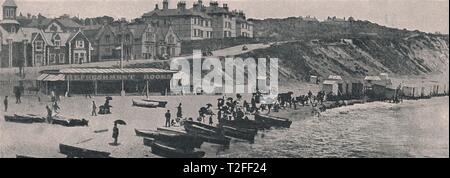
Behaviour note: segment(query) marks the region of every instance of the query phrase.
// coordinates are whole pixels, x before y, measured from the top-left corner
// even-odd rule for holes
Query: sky
[[[329,16],[346,17],[352,16],[357,19],[364,20],[368,20],[379,24],[404,29],[431,32],[449,33],[449,0],[216,0],[221,4],[226,2],[231,9],[239,9],[244,11],[248,18],[264,19],[265,18],[282,18],[296,16],[314,16],[321,20],[325,19]],[[118,18],[124,17],[130,19],[140,17],[144,13],[154,9],[155,3],[159,3],[162,8],[162,0],[15,0],[19,7],[18,10],[24,14],[28,13],[35,14],[41,13],[46,16],[55,17],[65,14],[82,17],[93,17],[106,15]],[[169,4],[170,8],[175,8],[178,0],[169,0]],[[183,0],[187,2],[189,8],[195,0]],[[203,0],[203,3],[209,5],[210,0]]]

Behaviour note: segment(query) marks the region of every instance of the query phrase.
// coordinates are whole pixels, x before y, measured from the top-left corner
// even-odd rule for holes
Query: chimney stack
[[[180,1],[179,3],[178,1],[177,8],[177,9],[184,10],[186,9],[186,2],[184,1]]]
[[[229,4],[225,4],[224,2],[223,7],[227,12],[229,10],[228,5]]]
[[[168,0],[163,0],[163,10],[167,10],[169,5],[169,4]]]

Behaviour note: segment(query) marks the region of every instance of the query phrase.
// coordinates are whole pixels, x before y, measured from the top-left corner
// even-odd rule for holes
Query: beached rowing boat
[[[167,127],[159,127],[158,126],[157,131],[169,133],[184,134],[188,134],[185,130],[175,129]]]
[[[68,145],[63,144],[59,144],[59,149],[61,154],[67,155],[68,158],[110,158],[110,153],[108,152],[99,151],[82,148]]]
[[[237,128],[250,129],[259,130],[268,129],[268,128],[264,123],[253,120],[247,120],[243,119],[237,120],[230,120],[222,119],[219,121],[221,125],[224,125],[233,127]]]
[[[9,122],[24,123],[30,124],[33,123],[41,123],[45,122],[45,118],[30,114],[23,115],[17,114],[13,115],[15,116],[10,116],[6,115],[4,116],[5,120],[5,121]]]
[[[185,129],[188,133],[197,137],[199,137],[205,141],[206,142],[223,145],[228,146],[229,146],[231,140],[220,133],[219,133],[214,130],[208,129],[197,125],[185,124],[184,127]]]
[[[168,103],[167,101],[159,101],[155,100],[143,99],[142,101],[154,103],[158,103],[158,107],[165,108]]]
[[[84,126],[88,126],[88,121],[84,119],[77,119],[67,118],[63,116],[53,116],[52,119],[52,124],[61,125],[61,126],[70,127]]]
[[[188,148],[200,148],[203,142],[203,140],[197,137],[191,136],[193,135],[174,133],[170,133],[162,131],[145,130],[141,130],[135,129],[135,132],[137,136],[143,137],[152,138],[158,141],[161,141],[175,147],[187,149]]]
[[[195,125],[211,130],[215,131],[216,133],[220,133],[220,132],[219,128],[214,126],[205,124],[203,123],[193,121],[185,120],[187,121],[183,121],[183,124]]]
[[[255,120],[258,121],[262,122],[267,125],[273,127],[281,127],[290,128],[290,126],[292,123],[293,122],[288,119],[271,116],[265,115],[255,114]]]
[[[252,131],[245,130],[233,127],[227,126],[222,126],[222,131],[225,136],[231,137],[235,138],[250,141],[248,142],[253,143],[255,138],[256,132]]]
[[[141,107],[150,108],[156,108],[160,105],[159,104],[158,102],[152,102],[141,100],[132,100],[133,104],[133,106]]]
[[[152,153],[161,156],[171,158],[201,158],[205,156],[205,152],[202,151],[186,150],[181,149],[169,146],[163,143],[157,142],[159,141],[154,141],[151,146],[151,149]]]

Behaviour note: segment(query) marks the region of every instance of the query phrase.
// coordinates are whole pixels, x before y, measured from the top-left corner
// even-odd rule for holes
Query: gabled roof
[[[196,11],[192,9],[157,9],[150,12],[144,14],[143,17],[160,16],[199,16],[205,18],[212,18],[202,12]]]
[[[82,26],[78,24],[78,23],[71,19],[67,18],[58,18],[56,19],[51,19],[33,20],[30,24],[26,25],[30,27],[44,28],[48,27],[51,23],[56,22],[60,24],[64,27],[69,28],[81,28]]]
[[[14,0],[5,0],[5,1],[2,6],[5,7],[17,7],[17,5]]]
[[[33,34],[37,34],[41,32],[40,31],[38,28],[29,28],[23,27],[25,28],[21,28],[24,34],[26,39],[30,42],[34,39],[31,38],[33,38]]]
[[[130,30],[133,34],[134,38],[137,40],[142,39],[142,38],[144,34],[148,28],[155,28],[152,25],[148,24],[137,24],[139,25],[134,25],[128,26]]]

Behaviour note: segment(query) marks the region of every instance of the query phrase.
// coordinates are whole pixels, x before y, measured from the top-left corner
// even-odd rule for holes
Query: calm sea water
[[[295,119],[290,129],[272,130],[260,133],[255,144],[251,145],[246,143],[234,143],[228,151],[218,153],[218,157],[344,157],[445,157],[449,158],[449,97],[441,97],[428,100],[414,101],[408,101],[398,105],[386,103],[373,103],[339,108],[325,112],[321,118],[309,117],[305,119]],[[339,114],[343,111],[349,111],[349,114]]]

